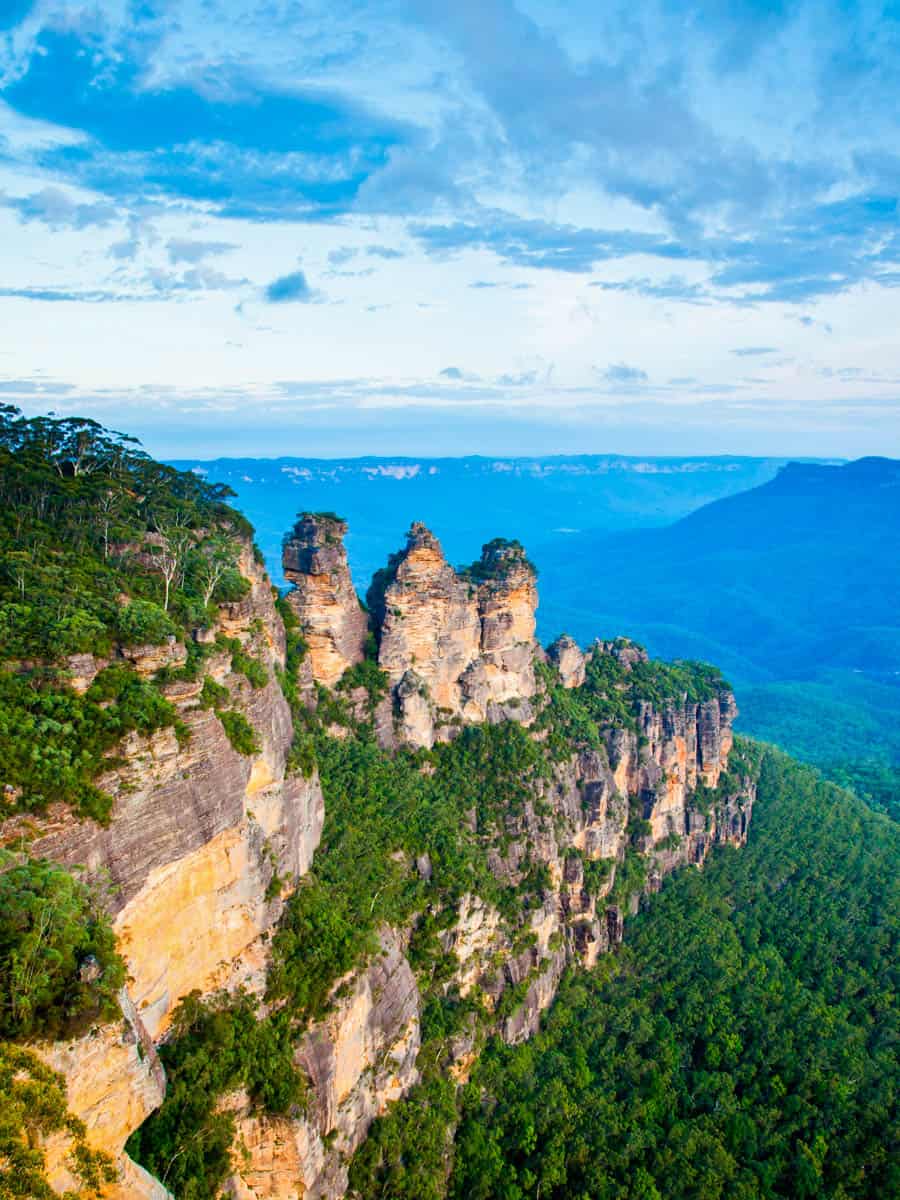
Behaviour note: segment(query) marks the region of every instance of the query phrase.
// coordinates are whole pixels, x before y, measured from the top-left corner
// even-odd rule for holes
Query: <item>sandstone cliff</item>
[[[378,663],[390,682],[395,720],[392,732],[386,725],[383,741],[397,740],[412,746],[430,746],[449,737],[460,722],[499,721],[510,717],[526,724],[533,716],[529,701],[534,694],[535,618],[537,603],[535,573],[518,544],[498,540],[485,546],[480,560],[459,573],[447,563],[438,539],[423,525],[416,522],[409,531],[405,545],[376,576],[368,595],[372,628],[378,644]],[[301,593],[311,586],[297,575],[291,575]],[[314,636],[314,626],[304,625],[308,637]]]
[[[221,632],[265,664],[267,681],[259,688],[234,671],[231,645],[212,649],[196,679],[178,679],[165,687],[189,733],[187,740],[168,728],[146,738],[133,733],[120,749],[116,766],[99,782],[115,801],[108,826],[76,820],[63,808],[39,818],[17,818],[0,827],[0,843],[13,844],[26,837],[31,855],[86,866],[91,874],[112,884],[108,903],[130,980],[122,1002],[126,1022],[69,1043],[40,1048],[43,1057],[67,1077],[71,1110],[86,1123],[91,1144],[118,1159],[125,1182],[108,1195],[154,1196],[154,1189],[121,1153],[126,1138],[161,1101],[165,1083],[153,1050],[179,1000],[188,993],[242,985],[258,991],[265,980],[266,938],[282,911],[282,888],[271,886],[274,877],[286,882],[306,872],[319,839],[325,812],[317,777],[286,776],[285,766],[293,735],[290,711],[273,672],[284,665],[284,629],[274,608],[271,585],[247,546],[239,567],[252,586],[246,599],[222,607],[217,629],[203,632],[208,641]],[[247,757],[233,748],[215,711],[197,704],[206,677],[227,688],[234,708],[244,713],[258,736],[259,751]],[[136,664],[147,671],[184,661],[184,647],[176,644],[149,650]],[[75,664],[94,675],[99,664]],[[53,1167],[54,1179],[65,1179],[65,1169]]]
[[[420,1002],[415,980],[395,931],[384,929],[381,936],[379,953],[363,971],[342,983],[341,992],[327,1018],[309,1028],[296,1048],[296,1060],[310,1080],[311,1100],[302,1118],[267,1117],[254,1112],[243,1094],[228,1099],[238,1115],[237,1138],[244,1152],[236,1158],[238,1169],[226,1185],[227,1194],[241,1200],[320,1200],[345,1194],[349,1159],[365,1138],[372,1121],[409,1090],[419,1078],[416,1062],[420,1044]]]
[[[338,518],[324,514],[302,514],[284,543],[282,559],[284,574],[293,586],[287,598],[300,620],[309,648],[309,659],[315,680],[328,686],[334,685],[349,667],[362,660],[367,630],[367,620],[352,583],[343,541],[347,528]]]
[[[717,680],[656,670],[641,649],[622,639],[582,649],[563,638],[545,656],[535,640],[535,572],[518,543],[492,542],[469,569],[455,571],[426,527],[417,524],[369,592],[369,623],[353,587],[343,543],[344,524],[331,517],[305,515],[285,542],[284,565],[293,589],[287,596],[309,650],[303,666],[324,687],[321,715],[291,711],[275,675],[285,664],[285,634],[265,575],[247,549],[239,566],[252,585],[247,599],[222,608],[216,630],[197,632],[208,647],[200,674],[174,671],[164,687],[190,733],[187,741],[170,730],[128,740],[102,785],[115,799],[107,828],[56,811],[37,821],[13,820],[1,829],[6,842],[28,833],[33,854],[87,867],[114,883],[111,914],[130,978],[122,1003],[125,1020],[72,1042],[42,1047],[43,1057],[68,1078],[70,1106],[86,1122],[92,1144],[117,1158],[120,1179],[105,1195],[159,1198],[166,1192],[121,1152],[127,1136],[163,1099],[166,1085],[156,1054],[180,998],[243,986],[262,995],[274,930],[292,882],[309,871],[323,826],[323,796],[318,777],[286,770],[292,740],[301,735],[361,744],[367,754],[398,745],[419,750],[406,769],[426,778],[459,735],[511,720],[541,765],[526,777],[513,776],[515,796],[496,796],[464,813],[466,850],[483,862],[491,889],[431,887],[436,861],[398,846],[389,853],[396,879],[419,899],[403,919],[378,927],[378,950],[333,983],[325,1013],[294,1029],[290,1046],[308,1087],[305,1105],[268,1115],[242,1090],[220,1097],[219,1108],[234,1117],[233,1167],[223,1193],[240,1200],[338,1200],[348,1189],[348,1165],[374,1122],[418,1082],[424,1006],[446,999],[467,1004],[465,1024],[441,1041],[441,1063],[452,1080],[465,1081],[486,1037],[518,1042],[534,1033],[568,962],[589,967],[623,938],[624,917],[678,865],[702,865],[713,844],[745,840],[755,791],[752,780],[729,767],[735,706],[729,690]],[[258,735],[258,750],[246,756],[232,747],[215,709],[199,704],[206,678],[224,689]],[[185,663],[186,649],[175,641],[132,654],[134,668],[147,674]],[[367,631],[374,634],[383,686],[337,686],[349,668],[365,662]],[[266,667],[266,680],[251,686],[230,643],[215,642],[218,631]],[[60,1190],[71,1185],[64,1144],[47,1147],[52,1183]],[[73,662],[77,686],[85,686],[102,663]],[[433,928],[433,949],[423,952],[422,932]]]

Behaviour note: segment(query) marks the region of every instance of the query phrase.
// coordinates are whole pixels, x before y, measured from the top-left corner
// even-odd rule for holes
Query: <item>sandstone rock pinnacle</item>
[[[283,544],[282,560],[285,576],[293,586],[286,598],[299,619],[309,650],[309,658],[315,680],[332,687],[350,666],[362,661],[367,633],[367,618],[352,583],[343,540],[347,530],[346,523],[332,514],[302,513]]]

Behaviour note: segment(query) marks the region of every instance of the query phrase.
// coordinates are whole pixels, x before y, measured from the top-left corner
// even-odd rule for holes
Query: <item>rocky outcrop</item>
[[[529,702],[534,695],[535,615],[537,596],[534,571],[518,543],[494,542],[484,547],[481,559],[466,571],[457,572],[446,562],[439,541],[421,524],[412,525],[405,548],[394,557],[379,581],[378,595],[372,607],[379,647],[378,663],[390,680],[397,710],[400,739],[413,745],[428,745],[450,736],[460,722],[498,721],[510,717],[528,723],[533,715]]]
[[[141,1023],[126,992],[120,996],[122,1020],[93,1030],[86,1036],[69,1041],[34,1047],[47,1064],[65,1077],[69,1107],[86,1125],[87,1139],[93,1148],[111,1156],[119,1171],[119,1180],[104,1192],[108,1200],[162,1200],[167,1192],[121,1152],[130,1133],[162,1102],[166,1083],[154,1046]],[[71,1170],[70,1139],[66,1134],[56,1134],[45,1143],[48,1183],[59,1192],[77,1191],[79,1185]]]
[[[395,687],[410,671],[420,680],[433,707],[455,715],[463,706],[459,679],[477,657],[480,649],[481,628],[476,600],[476,589],[467,581],[459,577],[445,559],[439,542],[422,524],[416,524],[410,529],[405,550],[396,558],[391,579],[384,590],[382,623],[379,632],[379,664]]]
[[[579,687],[584,683],[586,675],[586,658],[577,643],[569,636],[563,635],[548,647],[547,654],[548,660],[557,668],[563,686],[569,689]]]
[[[244,1094],[230,1099],[237,1118],[237,1140],[243,1152],[235,1157],[239,1167],[227,1185],[228,1194],[240,1200],[335,1200],[346,1191],[348,1160],[365,1138],[372,1121],[419,1080],[416,1061],[420,1043],[419,996],[416,983],[396,933],[386,928],[382,933],[380,952],[362,973],[337,985],[338,998],[328,1016],[305,1033],[294,1057],[311,1084],[307,1111],[301,1119],[269,1117],[253,1113]]]
[[[452,736],[459,723],[515,719],[527,724],[534,717],[530,702],[534,694],[536,577],[519,544],[499,539],[485,546],[479,561],[459,573],[448,564],[437,538],[421,523],[413,524],[403,547],[375,577],[368,595],[370,625],[378,646],[378,664],[390,680],[391,700],[378,720],[380,744],[390,747],[397,743],[428,747]],[[363,660],[367,623],[353,589],[343,543],[346,525],[330,516],[304,514],[284,543],[284,572],[294,588],[287,597],[299,619],[316,681],[334,685],[348,667]]]
[[[293,586],[287,597],[299,620],[309,648],[308,656],[315,681],[332,687],[350,666],[362,661],[367,633],[367,618],[352,583],[343,541],[348,526],[334,515],[304,513],[284,542],[282,558],[284,575]]]

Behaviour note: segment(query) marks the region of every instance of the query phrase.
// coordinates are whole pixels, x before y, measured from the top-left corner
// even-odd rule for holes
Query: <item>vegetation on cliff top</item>
[[[476,583],[485,583],[503,580],[515,567],[524,567],[536,577],[538,573],[536,567],[528,558],[521,542],[517,540],[498,537],[483,545],[480,558],[471,564],[457,568],[457,574]]]
[[[55,800],[69,804],[80,814],[104,819],[109,803],[93,784],[116,743],[129,731],[147,732],[176,723],[174,711],[153,685],[137,678],[121,650],[189,636],[191,629],[212,623],[217,604],[240,599],[250,587],[236,568],[241,547],[252,532],[245,519],[226,504],[230,489],[160,464],[136,448],[134,440],[83,419],[24,418],[15,408],[0,405],[0,733],[5,751],[0,767],[0,816],[42,809]],[[80,697],[69,686],[68,658],[82,653],[113,662]]]
[[[540,724],[548,730],[551,748],[557,757],[564,757],[571,752],[571,745],[598,746],[603,731],[616,728],[638,732],[642,710],[649,704],[660,710],[670,703],[699,703],[729,695],[730,687],[716,667],[703,663],[680,661],[669,663],[647,659],[643,649],[627,639],[621,639],[609,648],[596,647],[586,665],[584,685],[570,690],[562,686],[557,670],[549,664],[537,663],[538,674],[548,692],[549,700],[540,717]]]

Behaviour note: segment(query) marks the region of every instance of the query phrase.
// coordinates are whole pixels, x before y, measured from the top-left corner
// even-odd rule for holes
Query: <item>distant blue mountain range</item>
[[[861,758],[900,763],[900,462],[868,458],[849,464],[744,458],[628,458],[609,455],[544,458],[184,460],[176,464],[232,486],[239,506],[255,525],[272,577],[281,582],[280,540],[300,510],[333,510],[349,521],[348,550],[357,589],[364,595],[372,575],[400,545],[412,520],[423,520],[437,534],[451,563],[471,563],[483,543],[496,536],[520,538],[540,572],[539,636],[546,642],[565,630],[584,644],[599,636],[630,634],[662,658],[697,657],[720,665],[736,687],[744,728],[781,743],[802,757],[822,763]]]
[[[300,510],[333,510],[349,522],[347,545],[357,589],[364,595],[372,575],[401,544],[411,522],[423,520],[441,540],[450,562],[472,562],[483,544],[497,536],[519,538],[541,569],[539,548],[554,547],[551,557],[566,553],[573,542],[583,537],[668,524],[709,502],[751,488],[772,478],[787,460],[750,458],[641,458],[589,455],[539,458],[365,458],[333,460],[295,458],[257,459],[180,460],[173,465],[202,472],[206,478],[230,485],[238,495],[238,505],[253,523],[274,580],[281,581],[280,540]],[[541,603],[552,612],[555,599],[541,586]],[[542,634],[551,637],[556,630],[539,615]]]

